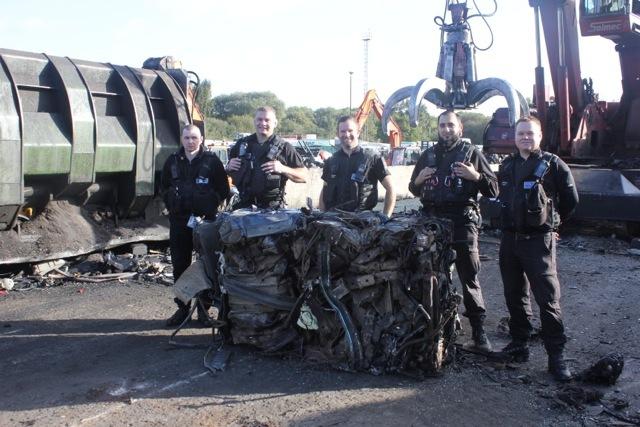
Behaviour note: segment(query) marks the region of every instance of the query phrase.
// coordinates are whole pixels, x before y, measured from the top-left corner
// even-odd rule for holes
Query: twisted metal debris
[[[351,213],[342,212],[314,213],[289,210],[273,212],[254,212],[242,210],[220,216],[220,236],[224,246],[220,284],[222,291],[228,295],[228,319],[231,338],[235,344],[250,344],[268,353],[295,351],[308,360],[327,363],[345,369],[367,371],[374,374],[403,373],[420,377],[438,374],[457,334],[457,306],[461,298],[451,287],[451,267],[455,254],[450,248],[451,238],[448,221],[409,214],[399,215],[388,221],[373,212]]]

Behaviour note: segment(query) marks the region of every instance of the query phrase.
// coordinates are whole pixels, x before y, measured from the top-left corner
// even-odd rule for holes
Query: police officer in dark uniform
[[[306,182],[306,170],[302,159],[293,146],[273,133],[277,125],[276,111],[270,107],[261,107],[256,110],[254,119],[255,133],[237,141],[230,151],[230,160],[227,165],[227,170],[239,192],[239,201],[233,208],[246,208],[254,205],[259,208],[274,209],[285,207],[285,186],[288,179],[298,183]]]
[[[168,158],[164,165],[161,180],[161,188],[165,204],[169,212],[170,228],[170,244],[174,283],[189,266],[192,260],[193,236],[192,230],[199,222],[215,219],[218,207],[229,195],[229,183],[222,163],[216,155],[204,149],[202,134],[197,126],[189,124],[183,127],[181,137],[182,147]],[[189,305],[185,305],[181,300],[175,299],[179,309],[167,321],[167,326],[176,326],[182,323],[189,314]],[[199,309],[197,319],[203,323],[208,319]]]
[[[495,197],[497,193],[497,180],[484,156],[473,145],[461,140],[463,126],[457,115],[452,111],[445,111],[438,117],[438,127],[439,139],[437,144],[423,153],[415,166],[408,189],[421,200],[424,214],[445,218],[452,220],[454,228],[454,240],[453,247],[456,252],[455,264],[462,287],[465,310],[464,316],[468,317],[472,330],[472,346],[481,351],[491,351],[491,346],[483,327],[486,311],[478,277],[480,262],[478,250],[478,229],[481,223],[477,200],[479,192],[487,197]]]
[[[515,143],[518,151],[506,158],[501,165],[499,172],[499,201],[501,205],[502,235],[499,260],[506,302],[510,315],[509,327],[512,340],[501,352],[520,361],[528,361],[529,354],[528,341],[532,328],[530,321],[532,314],[529,295],[531,290],[540,309],[542,336],[548,356],[548,369],[556,380],[567,381],[572,377],[563,357],[564,346],[566,341],[560,305],[560,288],[556,268],[556,231],[560,223],[566,220],[574,211],[578,202],[578,196],[572,175],[567,165],[555,155],[540,150],[542,135],[540,121],[534,117],[523,117],[516,124]]]
[[[359,130],[355,119],[350,116],[344,116],[338,119],[337,131],[342,147],[325,162],[322,177],[325,182],[321,192],[319,206],[321,210],[328,210],[334,208],[349,211],[372,210],[378,202],[377,182],[381,182],[386,191],[383,212],[388,218],[392,214],[395,204],[395,192],[391,180],[390,174],[383,159],[379,156],[365,152],[359,144]]]

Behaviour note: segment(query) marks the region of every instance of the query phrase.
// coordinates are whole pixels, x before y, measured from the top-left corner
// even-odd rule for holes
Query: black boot
[[[479,351],[488,353],[492,351],[492,347],[481,322],[472,326],[472,346]]]
[[[174,300],[178,306],[178,308],[174,314],[170,318],[166,320],[166,326],[171,327],[179,326],[189,317],[190,309],[190,304],[185,304],[179,299],[175,298]]]
[[[498,353],[505,358],[511,359],[516,362],[522,363],[528,361],[530,356],[529,347],[527,341],[515,339],[511,339],[513,340]]]
[[[557,352],[552,352],[548,354],[548,369],[551,374],[556,381],[562,382],[566,382],[571,380],[572,376],[571,372],[567,366],[563,356],[563,351]]]

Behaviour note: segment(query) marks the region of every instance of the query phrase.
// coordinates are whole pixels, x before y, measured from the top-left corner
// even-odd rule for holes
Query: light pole
[[[352,112],[352,81],[353,71],[349,71],[349,112],[350,116]]]

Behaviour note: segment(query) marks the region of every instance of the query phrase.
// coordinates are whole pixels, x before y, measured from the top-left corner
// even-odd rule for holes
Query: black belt
[[[431,204],[427,205],[423,204],[423,211],[429,212],[433,212],[437,214],[462,215],[469,209],[477,209],[477,207],[472,205],[462,204]]]
[[[465,203],[447,202],[437,203],[431,202],[427,202],[429,203],[422,202],[423,206],[426,208],[437,208],[435,209],[442,208],[452,208],[456,209],[468,207],[478,207],[472,203]]]
[[[508,233],[514,235],[515,240],[529,240],[538,236],[544,235],[552,232],[552,230],[544,231],[540,231],[527,233],[519,232],[508,230],[504,230],[505,233]]]

